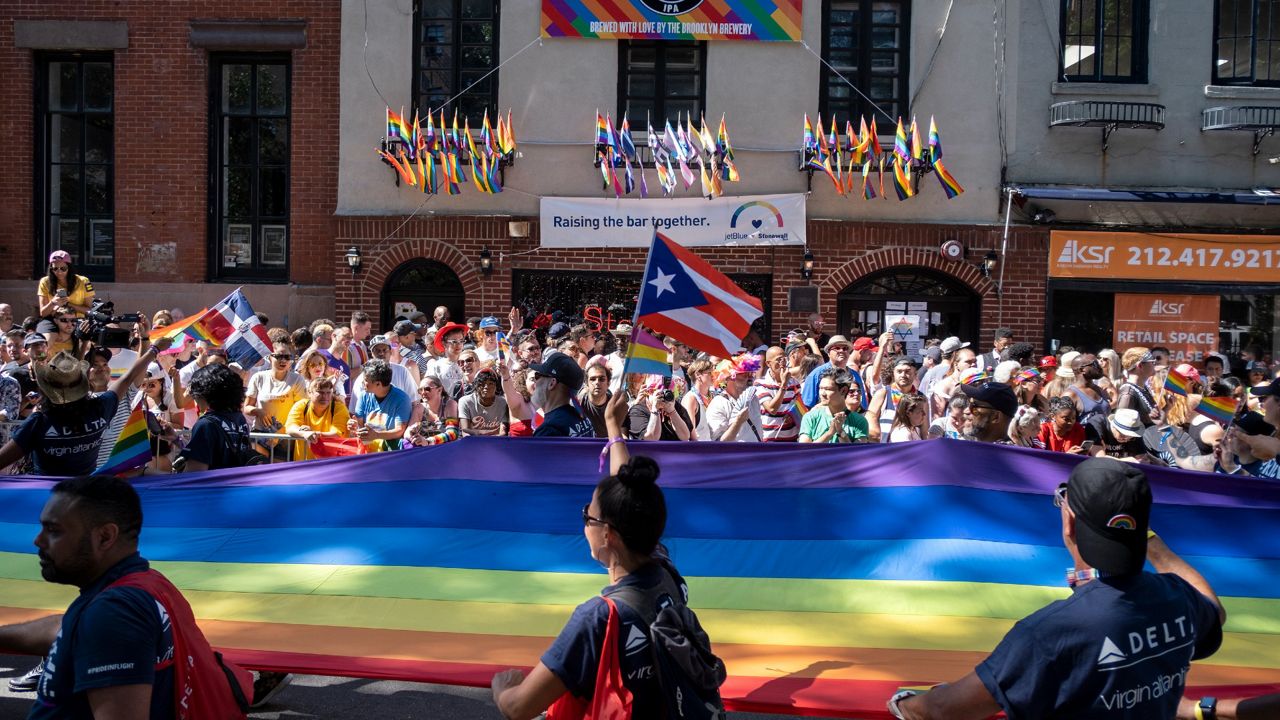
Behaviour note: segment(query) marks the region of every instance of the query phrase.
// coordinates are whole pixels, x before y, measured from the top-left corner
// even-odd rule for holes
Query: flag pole
[[[648,251],[639,289],[637,295],[636,305],[633,314],[632,331],[628,341],[628,349],[627,358],[624,358],[624,364],[621,388],[625,390],[628,361],[630,357],[637,332],[640,326],[639,322],[640,312],[645,280],[649,275],[653,259],[654,249],[658,240],[658,233],[656,229]]]

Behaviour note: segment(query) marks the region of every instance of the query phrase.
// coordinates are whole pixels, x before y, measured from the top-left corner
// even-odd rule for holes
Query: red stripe
[[[732,280],[695,254],[658,232],[657,238],[664,243],[676,258],[717,287],[726,293],[734,296],[762,311],[761,301],[748,294],[736,285]]]
[[[727,348],[720,339],[700,332],[660,314],[641,316],[640,320],[653,330],[669,335],[694,348],[724,358],[731,356],[737,348]]]
[[[881,681],[828,679],[786,675],[779,677],[731,676],[720,689],[726,708],[732,711],[778,713],[817,717],[855,717],[867,720],[890,720],[885,701],[901,688],[932,684],[922,680]],[[355,658],[340,656],[219,648],[228,659],[247,668],[309,674],[410,681],[489,688],[493,675],[510,667],[505,665],[457,663],[379,658]],[[1226,686],[1189,686],[1187,696],[1248,697],[1280,691],[1280,684]]]

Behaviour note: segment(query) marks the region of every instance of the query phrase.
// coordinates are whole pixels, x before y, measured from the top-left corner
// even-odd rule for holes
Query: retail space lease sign
[[[715,246],[805,245],[806,195],[797,193],[759,196],[724,196],[711,200],[700,198],[654,199],[542,198],[540,204],[540,246],[561,248],[616,247],[649,247],[656,229],[685,247]]]
[[[1054,230],[1050,236],[1049,277],[1108,279],[1173,280],[1183,281],[1276,283],[1280,276],[1280,235],[1178,234]]]
[[[1216,295],[1151,294],[1126,294],[1116,293],[1115,298],[1113,346],[1119,353],[1133,346],[1151,347],[1162,346],[1170,348],[1172,362],[1202,363],[1207,355],[1218,350],[1220,297]]]
[[[561,37],[652,40],[736,40],[778,42],[797,42],[801,40],[802,0],[621,0],[609,3],[589,2],[585,0],[541,0],[541,37]]]

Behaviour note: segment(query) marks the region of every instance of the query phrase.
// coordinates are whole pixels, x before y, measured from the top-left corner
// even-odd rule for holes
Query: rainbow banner
[[[786,447],[727,443],[635,443],[632,449],[658,459],[669,510],[665,542],[690,585],[691,601],[730,675],[722,691],[731,710],[886,719],[885,700],[899,688],[957,680],[978,664],[1017,620],[1070,593],[1062,578],[1070,563],[1051,496],[1078,458],[1065,454],[947,440],[892,445]],[[487,687],[497,670],[534,665],[576,607],[609,582],[583,539],[580,509],[593,491],[602,441],[470,438],[429,448],[302,463],[136,479],[146,512],[141,552],[185,592],[211,642],[249,667],[362,677],[404,679]],[[1154,492],[1153,526],[1221,595],[1229,616],[1222,648],[1193,667],[1187,681],[1193,696],[1233,697],[1280,691],[1280,486],[1246,477],[1146,467]],[[43,478],[0,478],[0,624],[64,610],[76,589],[42,582],[31,544],[51,482]]]
[[[801,40],[802,0],[625,0],[615,3],[597,3],[584,0],[541,0],[541,37],[566,37],[614,39],[681,40],[733,40],[775,42],[797,42]]]

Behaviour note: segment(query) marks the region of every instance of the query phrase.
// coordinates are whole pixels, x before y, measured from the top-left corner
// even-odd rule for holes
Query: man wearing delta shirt
[[[1206,580],[1147,529],[1153,497],[1144,474],[1136,466],[1107,458],[1093,458],[1077,465],[1055,495],[1054,504],[1059,507],[1064,542],[1075,564],[1067,570],[1072,597],[1057,601],[1017,623],[987,659],[963,679],[921,694],[903,690],[889,699],[889,711],[897,718],[945,718],[955,720],[987,718],[1002,709],[1010,720],[1045,719],[1175,718],[1192,661],[1214,654],[1221,643],[1225,611]],[[1144,561],[1149,561],[1158,574],[1143,572]]]

